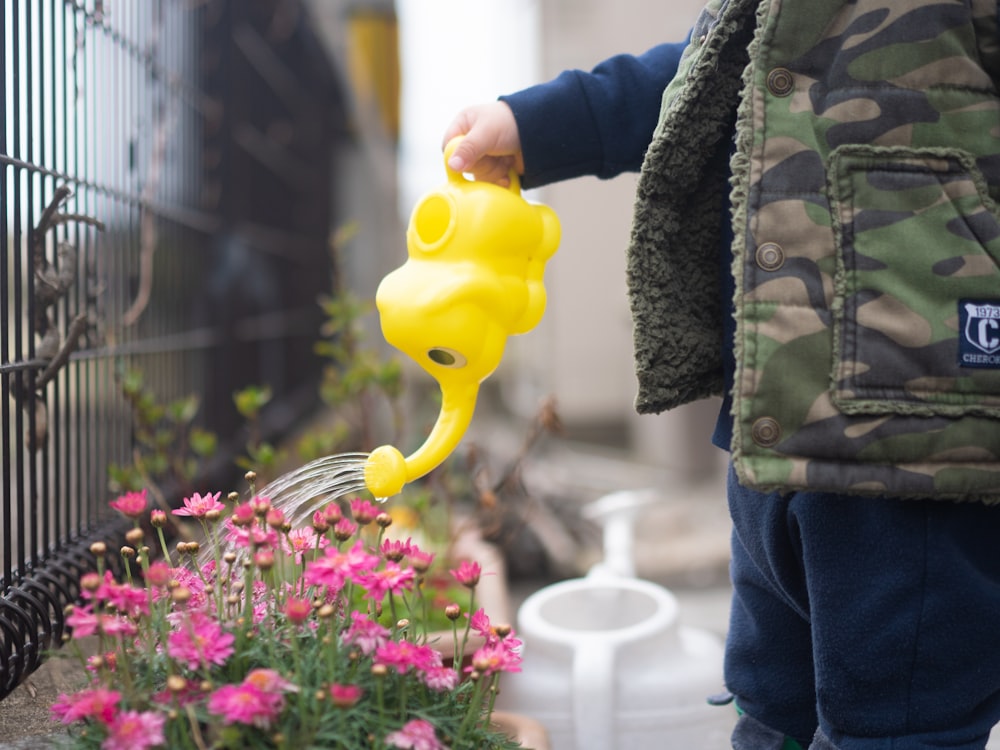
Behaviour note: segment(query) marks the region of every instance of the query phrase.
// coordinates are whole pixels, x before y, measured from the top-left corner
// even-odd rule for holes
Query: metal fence
[[[165,402],[190,394],[201,397],[197,422],[223,439],[217,460],[203,471],[202,481],[222,481],[242,438],[231,394],[245,384],[268,384],[276,395],[264,421],[274,431],[290,424],[314,404],[319,366],[311,352],[321,324],[315,298],[331,286],[327,241],[330,223],[332,157],[343,130],[336,80],[299,0],[4,0],[0,29],[0,312],[0,699],[30,673],[63,635],[63,607],[77,598],[80,573],[94,566],[90,543],[105,538],[113,550],[124,530],[109,509],[108,465],[129,463],[137,446],[132,411],[123,393],[123,372],[142,372],[143,386]]]

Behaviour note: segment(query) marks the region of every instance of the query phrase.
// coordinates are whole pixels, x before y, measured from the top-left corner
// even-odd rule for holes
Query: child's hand
[[[496,101],[467,108],[461,111],[446,129],[442,147],[456,136],[464,136],[449,160],[448,166],[455,171],[471,174],[475,179],[492,182],[505,187],[510,184],[509,175],[512,168],[518,175],[523,173],[523,161],[517,124],[508,105],[500,101]]]

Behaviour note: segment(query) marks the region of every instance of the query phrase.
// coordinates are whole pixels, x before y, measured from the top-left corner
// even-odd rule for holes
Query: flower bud
[[[166,686],[169,691],[175,693],[179,693],[187,689],[187,680],[181,676],[175,674],[167,677]]]
[[[83,575],[80,580],[80,584],[82,589],[90,592],[94,592],[102,585],[103,581],[102,577],[97,573],[91,572]]]
[[[141,528],[132,528],[125,534],[125,538],[128,543],[134,547],[140,546],[144,539],[144,533]]]
[[[220,510],[216,508],[205,511],[205,516],[206,521],[214,523],[220,521],[222,514]]]
[[[171,599],[176,603],[181,605],[185,604],[190,600],[192,593],[190,589],[182,585],[179,585],[171,591]]]
[[[265,521],[269,527],[280,530],[285,523],[285,515],[280,509],[274,508],[270,508],[265,515]]]
[[[393,521],[392,516],[388,513],[382,512],[377,515],[375,519],[375,523],[382,528],[387,528],[392,525]]]
[[[254,555],[254,563],[260,570],[270,570],[275,564],[274,552],[269,549],[260,549]]]
[[[120,549],[120,554],[122,558],[129,559],[134,559],[136,555],[135,549],[127,545],[123,545]]]
[[[460,618],[461,614],[461,607],[457,604],[452,603],[447,605],[444,610],[446,616],[449,620],[454,621]]]
[[[102,541],[98,541],[90,545],[90,552],[94,555],[98,557],[102,557],[106,554],[107,548],[106,543]]]
[[[160,509],[153,509],[150,513],[150,522],[153,527],[157,528],[161,528],[165,526],[167,522],[167,517],[165,512]]]

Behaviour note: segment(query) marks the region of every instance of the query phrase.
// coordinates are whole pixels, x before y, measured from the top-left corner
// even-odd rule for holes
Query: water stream
[[[275,479],[257,491],[256,495],[269,498],[273,507],[281,510],[293,528],[299,528],[310,518],[314,512],[335,499],[367,490],[364,475],[365,464],[369,454],[361,452],[330,455],[316,459]]]

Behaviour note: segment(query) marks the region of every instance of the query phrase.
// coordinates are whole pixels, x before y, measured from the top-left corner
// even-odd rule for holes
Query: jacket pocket
[[[962,151],[942,149],[921,150],[852,145],[837,149],[830,156],[829,186],[837,246],[833,315],[834,350],[831,390],[834,403],[845,414],[1000,417],[1000,222],[997,209],[972,158]]]

